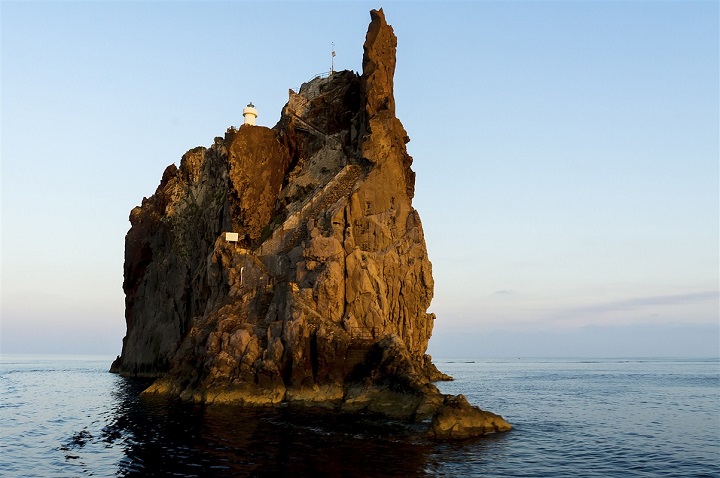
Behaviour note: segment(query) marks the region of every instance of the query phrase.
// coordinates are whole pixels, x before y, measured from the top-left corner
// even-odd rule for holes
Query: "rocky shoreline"
[[[393,83],[397,40],[382,11],[373,10],[364,48],[362,75],[346,70],[307,82],[296,92],[291,89],[279,123],[272,128],[246,124],[229,130],[209,148],[198,147],[184,154],[179,168],[172,165],[165,170],[158,190],[130,213],[131,228],[126,237],[124,279],[127,331],[121,354],[110,369],[120,375],[157,378],[143,394],[168,396],[205,403],[233,403],[251,406],[290,405],[378,415],[424,424],[428,437],[459,438],[509,430],[510,425],[498,416],[469,404],[463,396],[442,395],[432,381],[452,379],[438,370],[426,352],[436,316],[428,312],[434,285],[419,215],[412,206],[415,175],[405,145],[410,139],[395,114]]]

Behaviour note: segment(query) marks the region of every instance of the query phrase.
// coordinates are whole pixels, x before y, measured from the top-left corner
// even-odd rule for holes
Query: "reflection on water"
[[[115,395],[116,401],[112,418],[102,431],[101,441],[111,444],[121,444],[124,455],[118,463],[118,476],[291,476],[402,477],[425,476],[437,468],[432,456],[447,455],[448,447],[424,439],[419,429],[405,423],[292,409],[257,409],[223,405],[204,406],[152,397],[138,397],[139,393],[148,383],[129,379],[120,379]],[[464,444],[454,444],[455,456],[461,456],[463,446],[472,448],[472,453],[478,454],[478,445],[484,440],[473,440]],[[447,466],[447,456],[443,456],[443,466]]]
[[[425,440],[412,425],[287,409],[249,409],[227,406],[203,406],[138,396],[148,382],[126,379],[107,373],[109,360],[67,359],[27,359],[11,361],[0,359],[0,475],[4,477],[145,476],[349,476],[409,477],[430,476],[513,476],[567,478],[621,476],[720,476],[720,362],[677,360],[520,360],[440,363],[441,369],[457,379],[440,385],[444,393],[465,394],[470,401],[502,414],[515,426],[512,432],[459,443],[437,443]]]

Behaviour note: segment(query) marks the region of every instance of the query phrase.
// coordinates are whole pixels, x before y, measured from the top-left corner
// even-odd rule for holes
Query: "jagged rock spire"
[[[435,288],[420,217],[412,206],[414,175],[405,145],[410,139],[395,114],[393,83],[397,40],[381,9],[373,12],[364,47],[363,75],[344,71],[308,82],[291,95],[275,128],[259,126],[230,129],[209,148],[195,148],[184,155],[180,168],[168,167],[156,192],[131,212],[131,228],[126,237],[125,280],[127,333],[121,355],[111,369],[125,375],[158,377],[146,392],[211,403],[230,402],[254,405],[297,403],[353,411],[370,411],[398,418],[432,421],[431,436],[464,436],[510,429],[503,419],[470,406],[464,399],[443,396],[431,381],[441,376],[426,353],[436,316],[428,311]],[[227,242],[225,232],[239,240]]]

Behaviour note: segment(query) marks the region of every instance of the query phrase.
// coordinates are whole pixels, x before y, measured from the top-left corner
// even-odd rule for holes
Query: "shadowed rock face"
[[[461,397],[444,397],[431,381],[444,378],[425,353],[435,317],[427,312],[433,293],[433,280],[419,215],[413,208],[414,175],[405,145],[410,139],[395,114],[393,80],[397,39],[381,11],[373,11],[364,49],[362,76],[346,70],[305,83],[297,93],[292,91],[275,128],[245,125],[230,129],[209,148],[196,148],[183,155],[180,167],[168,166],[156,193],[130,212],[131,228],[126,237],[125,280],[127,333],[121,354],[110,369],[123,375],[158,377],[144,393],[165,394],[195,401],[271,405],[281,403],[335,408],[349,412],[371,412],[428,423],[428,434],[439,437],[460,437],[510,429],[503,419],[471,406]],[[239,242],[226,242],[224,232],[238,232]]]

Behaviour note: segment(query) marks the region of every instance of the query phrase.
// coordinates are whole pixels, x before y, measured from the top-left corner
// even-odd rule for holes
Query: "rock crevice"
[[[291,90],[279,123],[273,128],[247,125],[230,129],[209,148],[195,148],[184,155],[179,168],[168,166],[155,193],[131,211],[125,254],[126,333],[121,354],[111,368],[122,375],[157,378],[144,394],[162,394],[208,403],[230,402],[251,405],[293,404],[371,413],[428,423],[427,433],[440,438],[469,436],[510,429],[503,419],[468,404],[463,397],[443,396],[431,381],[451,378],[439,372],[426,352],[436,316],[428,312],[434,285],[419,215],[412,206],[414,175],[405,145],[410,139],[395,114],[393,83],[397,40],[382,11],[373,11],[364,48],[362,75],[345,70],[304,84],[297,93]],[[238,233],[238,242],[227,241],[225,232]]]

